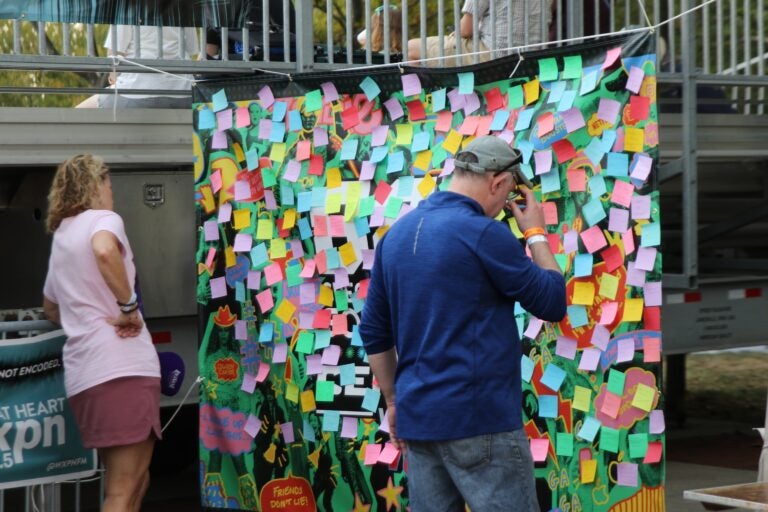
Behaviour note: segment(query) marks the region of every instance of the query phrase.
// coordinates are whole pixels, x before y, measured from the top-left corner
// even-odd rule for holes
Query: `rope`
[[[203,376],[198,376],[190,386],[174,412],[164,426],[162,427],[161,432],[164,432],[174,419],[186,401],[186,400],[194,387],[196,385],[204,380]]]
[[[651,33],[655,32],[653,26],[652,28],[652,23],[648,15],[644,6],[644,1],[642,0],[638,0],[638,5],[642,14],[644,17],[648,26],[651,27]]]

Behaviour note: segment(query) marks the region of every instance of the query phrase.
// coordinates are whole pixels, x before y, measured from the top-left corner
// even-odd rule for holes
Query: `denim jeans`
[[[408,482],[411,512],[463,512],[465,501],[473,512],[536,512],[540,510],[536,499],[534,467],[527,437],[523,430],[483,435],[455,440],[431,442],[407,441],[408,473]]]

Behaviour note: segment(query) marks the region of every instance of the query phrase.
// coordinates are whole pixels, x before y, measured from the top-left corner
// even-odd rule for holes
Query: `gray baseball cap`
[[[507,171],[512,172],[518,184],[522,184],[533,190],[533,185],[520,169],[523,157],[520,151],[512,147],[503,140],[495,136],[487,135],[473,139],[462,151],[457,153],[454,163],[455,167],[480,174],[487,172],[498,172]],[[476,158],[478,163],[473,163],[459,160],[462,154],[473,154]]]

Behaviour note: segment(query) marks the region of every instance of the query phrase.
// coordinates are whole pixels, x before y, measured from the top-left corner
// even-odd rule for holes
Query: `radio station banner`
[[[476,136],[492,134],[523,151],[524,169],[545,209],[549,243],[567,279],[568,316],[557,325],[541,321],[520,308],[507,327],[518,330],[523,341],[523,416],[535,464],[541,510],[647,512],[664,510],[664,422],[660,378],[661,253],[657,188],[658,134],[655,51],[647,34],[635,34],[504,58],[467,68],[392,67],[287,76],[273,75],[198,83],[194,89],[195,197],[198,215],[197,286],[201,331],[199,362],[201,375],[200,420],[201,496],[206,510],[317,511],[406,511],[409,502],[407,459],[388,442],[386,411],[357,331],[366,296],[375,245],[394,222],[451,181],[454,155]],[[522,239],[512,216],[498,218]]]
[[[62,351],[66,338],[62,330],[27,338],[0,340],[0,469],[0,489],[61,481],[94,475],[96,468],[96,452],[82,447],[79,432],[65,395]]]

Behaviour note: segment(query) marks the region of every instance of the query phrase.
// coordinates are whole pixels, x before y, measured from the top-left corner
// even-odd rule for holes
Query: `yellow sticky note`
[[[338,213],[341,209],[342,196],[341,193],[335,193],[331,194],[326,194],[326,214],[333,214]]]
[[[540,82],[537,78],[523,85],[524,95],[526,105],[533,103],[539,99],[540,91]]]
[[[203,197],[202,201],[202,205],[206,213],[210,213],[214,211],[215,207],[215,200],[212,193],[212,189],[208,186],[204,186],[200,188]]]
[[[290,229],[294,227],[296,222],[296,209],[291,208],[284,211],[283,222],[283,229]]]
[[[286,387],[285,395],[286,399],[294,403],[298,403],[299,395],[299,389],[297,385],[292,382],[287,382]]]
[[[390,228],[390,226],[388,225],[383,225],[376,230],[375,235],[375,236],[379,238],[379,239],[385,235]]]
[[[427,173],[419,184],[417,188],[422,197],[426,197],[428,195],[433,191],[436,186],[436,183],[434,179],[431,175],[428,174]]]
[[[272,239],[270,242],[269,253],[270,259],[278,259],[285,258],[287,253],[286,242],[284,239],[277,238],[279,239]]]
[[[310,390],[301,393],[301,406],[302,412],[308,412],[316,410],[316,404],[314,396],[314,391]]]
[[[288,300],[284,298],[280,304],[275,311],[275,316],[279,319],[284,323],[289,323],[296,309],[294,305]]]
[[[358,208],[361,191],[361,182],[348,182],[347,186],[346,201],[344,216],[345,222],[350,222],[355,217]]]
[[[242,162],[246,160],[246,157],[244,153],[240,144],[236,142],[232,144],[236,159],[238,162]]]
[[[273,143],[271,147],[270,156],[269,155],[270,160],[280,163],[284,161],[286,153],[286,143]]]
[[[258,219],[257,228],[256,239],[261,240],[271,240],[273,237],[273,223],[270,219],[264,218]]]
[[[429,150],[425,150],[418,153],[414,161],[413,165],[414,167],[423,171],[428,171],[429,167],[432,157],[432,152]]]
[[[581,460],[581,483],[590,483],[594,482],[596,473],[597,463],[596,459],[588,459],[584,460]]]
[[[591,306],[594,302],[595,287],[593,283],[589,282],[576,282],[574,288],[573,297],[571,303],[575,305],[584,305]]]
[[[642,317],[643,307],[644,303],[642,298],[629,298],[625,300],[624,305],[622,322],[636,322],[640,321]]]
[[[251,222],[250,219],[250,209],[238,209],[233,212],[234,226],[235,230],[240,230],[249,227]]]
[[[644,147],[644,129],[629,127],[625,126],[624,133],[624,151],[631,152],[642,152]]]
[[[616,296],[618,288],[619,282],[619,278],[611,274],[603,273],[600,280],[599,295],[613,300]]]
[[[412,143],[413,133],[413,126],[410,124],[397,124],[396,127],[396,145],[409,145]]]
[[[341,186],[342,182],[341,173],[339,168],[334,167],[327,169],[326,174],[327,182],[326,180],[326,185],[328,189],[336,188]]]
[[[351,242],[347,242],[338,248],[340,258],[343,265],[347,266],[353,263],[357,260],[353,244]]]
[[[655,389],[643,384],[638,384],[636,390],[632,403],[632,406],[648,412],[650,412],[653,406],[653,402],[656,394]]]
[[[446,137],[442,145],[444,149],[450,153],[455,155],[459,148],[462,141],[462,135],[456,131],[452,129]]]
[[[225,250],[225,263],[227,268],[235,266],[236,262],[236,257],[233,246],[227,246]]]
[[[332,289],[328,286],[320,286],[317,301],[318,304],[323,305],[327,307],[332,307],[334,298]]]
[[[512,231],[516,238],[520,239],[524,236],[522,232],[520,230],[518,225],[516,221],[513,217],[509,217],[508,223]]]
[[[574,391],[574,397],[572,405],[572,408],[580,411],[589,412],[591,404],[592,393],[590,389],[580,386],[575,386]]]

